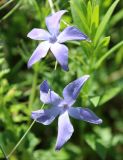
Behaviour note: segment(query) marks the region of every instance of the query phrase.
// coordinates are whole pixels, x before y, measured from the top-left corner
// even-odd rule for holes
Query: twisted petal
[[[49,49],[51,44],[47,41],[43,41],[45,42],[40,43],[33,53],[28,62],[28,68],[29,68],[35,63],[41,59],[45,57]]]
[[[69,103],[71,105],[74,103],[82,87],[86,81],[89,77],[89,75],[84,75],[86,76],[81,77],[74,81],[70,83],[64,88],[63,92],[63,96],[67,103]]]
[[[57,61],[59,62],[62,68],[66,71],[68,71],[68,49],[65,45],[57,43],[55,43],[50,47],[52,48],[50,48]]]
[[[65,112],[59,116],[58,123],[58,136],[57,137],[56,148],[54,149],[59,150],[62,148],[62,147],[70,138],[71,137],[74,130],[69,118],[68,113],[67,111]]]
[[[48,16],[47,18],[46,16],[46,24],[49,31],[52,35],[56,35],[56,37],[59,31],[60,24],[60,20],[62,16],[65,12],[68,12],[66,10],[62,10],[60,11],[59,11],[53,14]]]
[[[51,105],[55,106],[60,103],[61,99],[62,100],[60,96],[58,95],[53,91],[51,89],[46,80],[42,82],[40,86],[40,100],[45,104],[53,104]]]
[[[78,107],[76,108],[70,107],[69,110],[69,115],[73,117],[74,118],[79,119],[77,120],[82,120],[86,121],[90,123],[98,124],[102,123],[102,120],[94,114],[95,113],[90,110],[91,109]]]
[[[59,108],[50,108],[52,109],[42,110],[44,109],[41,110],[33,111],[31,115],[32,119],[36,120],[36,121],[45,125],[47,125],[51,124],[56,117],[59,113],[59,111],[60,113]]]
[[[59,34],[58,38],[58,42],[61,43],[71,40],[84,40],[88,38],[85,34],[83,34],[80,30],[75,27],[71,26],[70,26],[66,28]]]
[[[34,28],[35,29],[33,29],[28,33],[27,37],[28,37],[35,40],[49,40],[50,35],[46,30]]]

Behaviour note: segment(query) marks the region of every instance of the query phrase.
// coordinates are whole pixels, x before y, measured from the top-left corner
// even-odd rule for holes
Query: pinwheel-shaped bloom
[[[46,18],[46,25],[48,29],[48,31],[47,31],[43,29],[38,29],[36,28],[29,32],[27,36],[28,37],[35,40],[44,40],[44,42],[41,42],[35,50],[32,55],[28,62],[28,68],[30,67],[36,62],[40,60],[45,57],[49,49],[50,49],[56,59],[63,69],[67,71],[68,69],[68,48],[64,45],[60,43],[63,43],[70,40],[83,40],[87,39],[87,36],[80,31],[80,30],[75,27],[71,26],[69,26],[66,28],[60,33],[59,34],[60,20],[62,16],[66,11],[67,10],[61,10],[47,17]]]
[[[45,125],[48,125],[52,123],[55,118],[59,115],[58,124],[58,133],[56,145],[56,150],[60,150],[62,147],[70,138],[71,137],[74,130],[69,118],[69,115],[74,118],[96,124],[98,124],[102,123],[102,120],[95,115],[91,110],[87,108],[75,107],[75,108],[71,106],[75,103],[75,102],[78,95],[81,89],[81,88],[85,82],[89,77],[90,76],[86,75],[82,77],[81,77],[67,85],[64,89],[63,92],[63,97],[65,98],[62,98],[58,95],[52,90],[51,89],[46,81],[43,82],[40,87],[40,98],[43,103],[51,105],[51,108],[49,109],[43,110],[43,109],[35,111],[32,112],[32,118],[36,120],[36,121]]]

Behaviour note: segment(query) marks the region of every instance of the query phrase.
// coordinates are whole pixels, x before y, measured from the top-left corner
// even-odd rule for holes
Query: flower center
[[[68,103],[67,105],[66,103],[62,105],[62,110],[65,111],[69,109]]]
[[[63,107],[65,110],[68,109],[68,105],[66,104],[64,104]]]
[[[54,35],[52,35],[49,39],[50,44],[51,43],[55,43],[57,41],[57,37]]]
[[[62,100],[64,101],[61,101],[60,105],[59,103],[59,106],[61,110],[61,112],[68,110],[70,106],[69,105],[66,101]]]

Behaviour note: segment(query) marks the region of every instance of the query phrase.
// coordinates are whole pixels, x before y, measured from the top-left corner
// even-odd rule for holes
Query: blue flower
[[[55,118],[59,115],[58,124],[58,133],[56,145],[56,150],[60,150],[62,147],[70,138],[71,137],[74,130],[69,118],[69,115],[74,118],[80,120],[86,121],[90,123],[98,124],[102,123],[102,120],[95,115],[90,109],[86,108],[76,107],[72,107],[75,102],[80,91],[82,87],[86,81],[89,77],[89,75],[84,75],[86,76],[81,77],[67,85],[64,89],[63,92],[63,98],[62,98],[52,90],[51,89],[48,84],[47,81],[43,81],[41,85],[40,86],[40,97],[41,101],[45,104],[48,104],[52,107],[49,109],[43,110],[43,109],[35,111],[32,112],[32,119],[35,119],[36,121],[45,125],[48,125],[52,123]]]
[[[46,18],[46,25],[48,29],[48,31],[47,31],[43,29],[39,29],[35,28],[30,31],[27,36],[28,37],[35,40],[44,40],[44,42],[41,42],[38,46],[34,51],[28,62],[28,68],[29,68],[35,63],[45,57],[49,50],[50,49],[56,59],[63,69],[66,71],[68,70],[68,49],[63,43],[70,40],[86,40],[87,38],[87,36],[80,31],[80,30],[75,27],[71,26],[69,26],[66,28],[60,33],[59,34],[60,20],[62,16],[66,11],[67,10],[61,10],[47,17]]]

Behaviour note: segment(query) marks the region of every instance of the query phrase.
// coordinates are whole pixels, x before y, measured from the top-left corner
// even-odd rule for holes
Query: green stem
[[[4,20],[10,16],[10,15],[14,13],[14,11],[18,9],[20,6],[22,2],[21,0],[15,5],[15,7],[8,12],[5,16],[3,16],[0,22]]]
[[[2,146],[1,145],[0,143],[0,147],[3,154],[6,160],[9,160],[7,157],[5,152]]]
[[[62,19],[61,22],[62,22],[67,26],[71,26],[69,24]]]
[[[23,136],[18,142],[12,150],[7,157],[8,158],[12,155],[17,148],[23,140],[32,127],[34,124],[36,120],[34,120],[31,124],[29,128],[27,130]]]
[[[57,68],[58,62],[56,60],[54,70],[58,69]]]
[[[48,0],[51,10],[52,13],[55,13],[54,4],[53,6],[53,1],[52,0]]]
[[[8,158],[14,153],[17,148],[21,143],[31,129],[34,124],[36,121],[36,119],[34,120],[33,121],[25,133],[15,146],[12,150],[8,155],[7,157]],[[42,110],[44,106],[44,103],[41,107]],[[8,160],[9,159],[7,159],[7,160]]]
[[[6,7],[15,0],[9,0],[9,1],[0,7],[0,10],[4,9]]]

